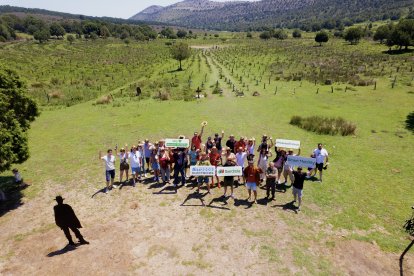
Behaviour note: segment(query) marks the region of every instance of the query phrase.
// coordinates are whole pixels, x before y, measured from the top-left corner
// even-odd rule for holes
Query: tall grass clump
[[[407,117],[406,122],[405,120],[406,126],[406,128],[414,133],[414,111],[410,113]]]
[[[343,136],[354,135],[356,130],[356,124],[347,121],[340,117],[334,118],[324,117],[318,116],[314,116],[303,118],[299,116],[292,116],[290,124],[297,126],[308,131],[314,132],[319,134],[334,135],[341,135]]]

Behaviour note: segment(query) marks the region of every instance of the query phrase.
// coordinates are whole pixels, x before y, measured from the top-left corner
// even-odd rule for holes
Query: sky
[[[180,0],[118,0],[114,1],[106,0],[0,0],[0,5],[7,5],[30,8],[39,8],[48,10],[93,16],[103,16],[123,18],[126,19],[134,15],[144,9],[152,5],[157,5],[166,6],[182,1]],[[229,0],[216,0],[214,1],[225,2]],[[246,0],[251,1],[253,0]]]

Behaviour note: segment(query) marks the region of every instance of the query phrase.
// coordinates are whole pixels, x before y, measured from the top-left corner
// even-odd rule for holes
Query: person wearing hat
[[[75,214],[71,206],[67,204],[63,204],[63,200],[62,196],[56,196],[55,201],[56,199],[57,205],[54,206],[54,213],[56,225],[62,229],[65,235],[69,242],[69,245],[75,245],[72,239],[69,229],[73,232],[78,239],[80,244],[89,244],[89,242],[85,240],[78,229],[78,228],[82,228],[81,224],[79,220]]]
[[[257,203],[257,187],[260,183],[260,174],[263,173],[262,170],[254,165],[253,155],[249,155],[247,159],[248,159],[248,167],[245,168],[243,173],[246,180],[246,188],[247,186],[249,196],[247,200],[249,201],[251,197],[251,192],[253,189],[254,197],[254,203]]]
[[[300,209],[302,201],[303,191],[304,181],[307,175],[307,173],[302,172],[302,167],[299,166],[296,171],[293,171],[293,187],[292,192],[294,197],[294,201],[295,203],[297,199],[298,200],[298,204],[297,211],[300,211]]]

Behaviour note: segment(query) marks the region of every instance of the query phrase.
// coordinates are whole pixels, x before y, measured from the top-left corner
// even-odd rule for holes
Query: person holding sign
[[[218,152],[217,148],[215,147],[214,146],[211,150],[210,154],[209,152],[210,163],[211,165],[216,167],[216,169],[218,165],[222,163],[221,156]],[[216,175],[215,177],[217,181],[218,188],[220,189],[221,187],[220,180],[219,182],[219,177]],[[212,186],[214,186],[214,175],[212,178]]]
[[[289,149],[287,155],[285,155],[284,171],[283,173],[284,177],[284,184],[288,183],[287,182],[287,178],[288,174],[291,181],[292,184],[293,182],[293,166],[289,164],[288,160],[288,156],[299,156],[300,154],[300,149],[298,150],[298,154],[294,154],[292,149]]]
[[[244,169],[244,176],[246,180],[246,186],[248,190],[249,197],[248,197],[247,201],[249,201],[251,197],[251,192],[253,189],[254,197],[254,203],[257,203],[257,187],[260,183],[260,174],[264,172],[260,169],[261,168],[255,166],[254,163],[253,157],[251,154],[248,158],[248,165],[249,166]]]
[[[303,191],[304,181],[307,175],[307,174],[302,172],[302,167],[298,167],[297,170],[298,171],[293,171],[293,178],[294,180],[292,186],[293,184],[293,188],[292,192],[294,197],[294,201],[295,203],[298,198],[298,204],[297,211],[300,211],[300,209],[302,201]]]
[[[233,194],[234,176],[224,176],[224,182],[223,180],[224,190],[224,195],[222,196],[226,197],[227,191],[227,187],[230,186],[231,192],[231,193],[230,197],[234,199],[235,198]],[[223,167],[232,167],[236,166],[236,164],[234,160],[232,159],[227,159],[225,165],[224,163]]]
[[[209,156],[204,152],[203,151],[200,155],[200,159],[197,164],[197,166],[211,166],[209,159]],[[208,193],[210,193],[209,178],[208,176],[198,176],[198,187],[196,192],[199,193],[200,188],[203,183],[206,183],[208,191]]]
[[[318,148],[313,151],[313,157],[316,158],[316,166],[315,170],[318,170],[319,172],[319,181],[322,182],[322,171],[323,169],[327,169],[328,164],[329,166],[328,159],[328,153],[326,149],[324,149],[322,143],[318,143]],[[326,163],[324,167],[324,165],[325,159],[326,157]]]
[[[245,161],[247,157],[247,152],[243,151],[243,148],[241,147],[239,147],[236,156],[237,165],[243,168],[241,169],[244,170],[244,167]],[[238,181],[240,184],[240,177],[238,177]]]

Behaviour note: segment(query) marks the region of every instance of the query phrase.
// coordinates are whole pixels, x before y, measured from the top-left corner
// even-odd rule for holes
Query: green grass
[[[300,215],[280,214],[293,236],[302,235],[298,225],[308,231],[303,237],[304,241],[320,241],[320,237],[332,235],[330,231],[350,230],[347,238],[376,242],[383,250],[397,252],[406,246],[406,236],[401,227],[410,214],[414,192],[410,182],[414,177],[413,163],[414,135],[405,128],[405,121],[413,106],[414,99],[413,88],[409,84],[414,74],[407,70],[412,59],[409,55],[390,56],[380,52],[386,48],[375,43],[364,41],[354,47],[337,40],[330,41],[323,47],[313,47],[312,39],[263,42],[257,39],[247,40],[230,38],[226,43],[200,39],[191,42],[196,45],[220,45],[220,49],[207,52],[195,49],[195,55],[184,63],[185,72],[167,73],[177,67],[176,62],[168,58],[165,41],[158,41],[147,44],[131,43],[128,47],[117,41],[79,42],[72,47],[59,40],[42,46],[31,42],[5,45],[0,46],[0,60],[18,71],[29,84],[30,93],[44,104],[43,93],[59,88],[66,98],[79,95],[83,97],[79,104],[66,107],[65,100],[54,99],[56,106],[43,105],[41,115],[33,124],[29,134],[31,159],[18,167],[26,181],[32,185],[23,192],[29,199],[35,197],[46,187],[64,185],[66,190],[79,189],[79,181],[98,189],[102,187],[103,164],[98,160],[98,151],[127,143],[131,145],[146,138],[153,140],[184,134],[188,136],[200,128],[200,121],[209,121],[203,138],[225,129],[226,137],[230,134],[259,138],[264,133],[274,137],[301,141],[302,155],[308,156],[320,141],[324,144],[330,155],[330,166],[324,173],[324,184],[305,182],[303,211]],[[356,136],[331,136],[312,133],[289,124],[292,115],[334,117],[340,117],[357,124]],[[352,86],[342,80],[342,72],[353,74],[356,65],[367,68],[359,74],[361,78],[374,78],[377,84],[376,90],[371,86]],[[216,218],[241,219],[242,213],[232,207],[230,212],[214,212],[209,208],[202,208],[198,213],[203,219],[212,220]],[[311,79],[309,62],[325,62],[336,59],[342,71],[334,71],[331,66],[323,67],[327,74],[317,74],[317,85]],[[185,98],[183,91],[187,86],[193,92],[199,85],[207,95],[206,99],[190,101],[176,100]],[[267,239],[272,231],[254,229],[244,224],[243,233],[248,237],[258,237]],[[116,98],[110,105],[94,105],[96,98],[112,91]],[[314,265],[302,264],[310,272],[330,271],[330,267],[324,262]],[[145,90],[144,100],[129,96],[139,82]],[[172,101],[160,101],[151,99],[161,90],[169,91]],[[205,269],[209,267],[201,259],[181,263]],[[337,76],[338,80],[333,82],[334,94],[329,86],[321,84],[324,79]],[[225,96],[211,95],[217,80]],[[245,92],[246,98],[236,98],[231,85]],[[260,247],[261,251],[271,255],[277,255],[274,247]],[[100,53],[109,54],[113,63],[106,65]],[[302,81],[287,80],[303,71]],[[77,69],[70,70],[68,59],[74,59]],[[77,76],[78,83],[69,86],[71,76]],[[52,76],[58,79],[55,86],[49,85]],[[32,87],[33,83],[46,83],[42,88]],[[397,85],[392,90],[391,83],[397,75]],[[49,54],[56,54],[56,61],[49,61]],[[87,78],[92,78],[92,87],[86,86]],[[252,97],[252,91],[258,91],[262,96]],[[320,227],[313,224],[315,219],[322,222]],[[15,235],[14,240],[23,240],[24,236]],[[97,89],[98,82],[105,88]],[[303,258],[296,249],[297,258]],[[144,62],[137,64],[142,55]],[[96,51],[98,56],[87,54]],[[160,202],[160,208],[168,203]],[[120,88],[125,89],[121,96]]]

